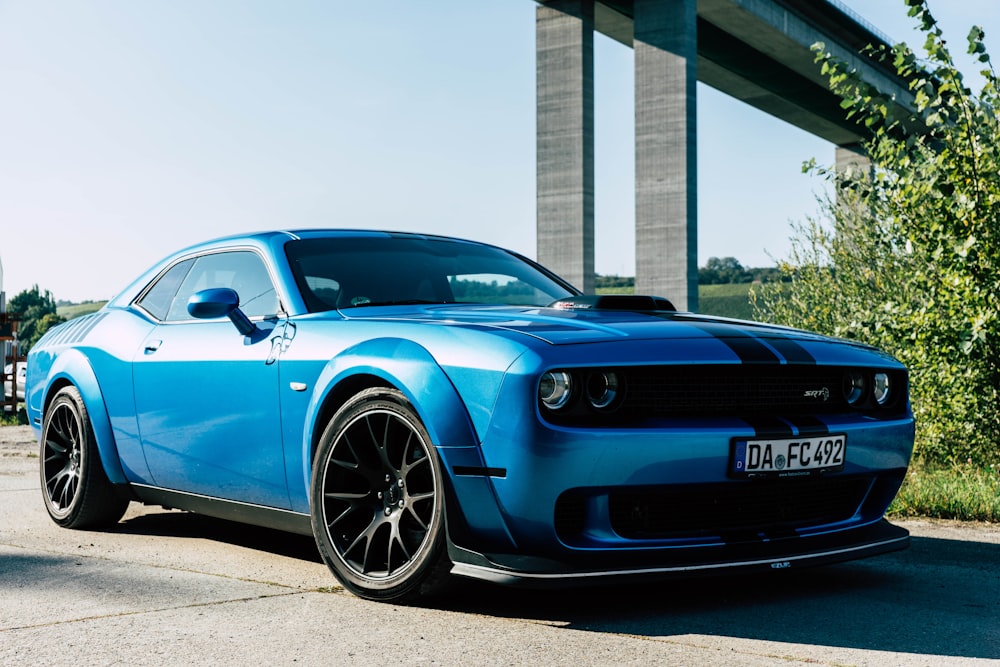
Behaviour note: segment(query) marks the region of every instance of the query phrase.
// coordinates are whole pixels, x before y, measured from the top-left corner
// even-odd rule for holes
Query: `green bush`
[[[817,59],[850,116],[861,120],[873,133],[867,146],[872,168],[841,171],[805,165],[835,184],[836,199],[824,201],[822,220],[811,220],[795,229],[792,252],[781,268],[790,280],[780,292],[767,284],[753,290],[756,316],[870,343],[889,351],[910,368],[912,402],[917,420],[917,456],[931,463],[989,465],[1000,461],[1000,412],[998,406],[1000,379],[1000,129],[998,80],[988,61],[981,28],[971,29],[967,47],[984,65],[982,90],[974,96],[957,69],[937,25],[923,0],[906,0],[926,37],[921,60],[904,44],[870,52],[892,64],[910,83],[915,111],[906,113],[817,44]]]

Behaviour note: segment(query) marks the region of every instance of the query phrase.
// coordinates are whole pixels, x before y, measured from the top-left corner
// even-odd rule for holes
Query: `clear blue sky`
[[[346,1],[194,0],[0,0],[0,255],[7,298],[35,284],[65,300],[107,299],[164,254],[200,240],[248,230],[328,226],[426,231],[487,241],[535,256],[535,121],[534,3],[529,0]],[[790,223],[816,213],[821,182],[800,174],[803,160],[833,161],[833,146],[699,85],[699,264],[711,256],[734,256],[747,266],[766,266],[787,253]],[[596,51],[597,270],[602,274],[633,275],[632,50],[599,36]],[[930,0],[956,51],[962,52],[970,25],[982,24],[999,61],[1000,2],[996,0]],[[845,3],[892,38],[919,43],[902,0],[850,0]]]

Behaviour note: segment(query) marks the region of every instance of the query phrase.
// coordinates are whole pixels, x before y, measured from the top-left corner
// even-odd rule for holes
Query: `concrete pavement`
[[[344,592],[322,564],[310,539],[178,512],[133,505],[120,525],[106,533],[58,529],[48,518],[41,503],[35,448],[28,428],[0,427],[0,665],[268,664],[595,665],[616,664],[787,665],[922,665],[999,663],[1000,652],[1000,526],[907,522],[915,540],[911,550],[855,563],[745,581],[732,578],[558,592],[519,591],[463,582],[453,596],[426,608],[367,603]]]

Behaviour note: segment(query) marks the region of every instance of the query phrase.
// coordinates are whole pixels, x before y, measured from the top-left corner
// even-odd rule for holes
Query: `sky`
[[[35,284],[61,301],[107,300],[148,267],[175,250],[203,240],[246,231],[315,227],[372,228],[445,234],[492,243],[535,257],[535,3],[528,0],[370,0],[297,0],[289,3],[266,0],[0,0],[0,253],[3,287],[9,298]],[[699,265],[711,257],[735,257],[746,266],[772,266],[788,253],[791,224],[817,215],[824,182],[801,173],[803,161],[833,162],[833,146],[699,83],[697,108],[698,154]],[[596,269],[601,274],[634,275],[633,51],[600,35],[595,38],[595,181]],[[973,23],[984,26],[992,53],[1000,57],[1000,0],[929,0],[956,54],[964,53],[965,37]],[[902,0],[843,0],[846,5],[891,38],[921,44]]]

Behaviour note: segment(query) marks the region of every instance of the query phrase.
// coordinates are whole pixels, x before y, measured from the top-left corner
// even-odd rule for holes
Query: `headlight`
[[[539,398],[546,407],[552,410],[557,410],[565,406],[570,400],[572,396],[572,378],[567,371],[550,371],[543,374],[540,381],[538,390]]]
[[[590,374],[587,379],[586,392],[588,401],[592,407],[599,410],[606,409],[614,403],[620,394],[621,388],[621,383],[617,374],[612,371],[597,371]]]
[[[881,372],[874,374],[873,390],[873,394],[876,401],[880,406],[886,405],[889,401],[891,393],[890,388],[890,380],[888,374]]]
[[[857,406],[864,400],[866,387],[865,377],[859,371],[849,371],[844,374],[843,389],[843,394],[846,401],[852,406]]]

